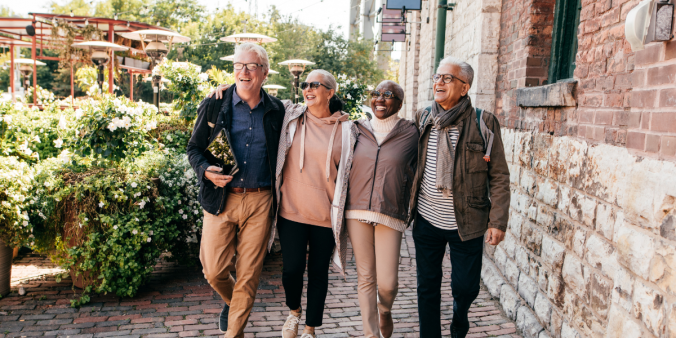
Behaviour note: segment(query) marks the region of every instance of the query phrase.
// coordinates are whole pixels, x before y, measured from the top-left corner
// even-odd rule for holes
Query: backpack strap
[[[428,119],[431,114],[431,106],[425,108],[423,114],[422,114],[419,128],[421,133],[422,133],[423,130],[426,123]]]
[[[475,108],[476,116],[476,120],[477,126],[479,130],[479,133],[482,139],[484,144],[484,148],[486,147],[486,143],[487,143],[486,137],[483,133],[482,129],[481,128],[481,123],[483,112],[483,110],[479,108]]]

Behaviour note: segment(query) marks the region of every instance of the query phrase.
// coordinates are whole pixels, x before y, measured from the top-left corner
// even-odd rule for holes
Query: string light
[[[70,10],[70,17],[73,17],[74,15],[73,10]]]
[[[88,19],[85,20],[85,25],[89,25]]]
[[[118,14],[116,13],[114,13],[114,20],[117,20],[118,18]]]

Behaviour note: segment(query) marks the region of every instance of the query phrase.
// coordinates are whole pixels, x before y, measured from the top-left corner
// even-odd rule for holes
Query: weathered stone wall
[[[496,247],[486,246],[487,255],[482,276],[491,293],[500,299],[506,313],[514,319],[527,337],[676,337],[676,163],[632,155],[627,149],[606,144],[596,145],[572,137],[555,137],[547,134],[503,129],[505,149],[510,168],[512,191],[509,226],[505,241]]]

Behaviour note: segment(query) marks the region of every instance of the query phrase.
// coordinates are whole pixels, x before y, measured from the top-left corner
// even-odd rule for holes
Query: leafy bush
[[[33,169],[26,163],[21,161],[16,157],[0,157],[0,239],[8,245],[13,246],[20,246],[26,244],[33,237],[32,232],[32,228],[29,215],[22,207],[31,201],[28,201],[27,193],[33,182]]]
[[[367,99],[367,92],[368,88],[366,84],[360,83],[355,79],[348,78],[345,74],[340,74],[337,78],[338,86],[338,90],[336,94],[345,104],[343,111],[349,114],[351,119],[358,119],[365,116],[361,106]]]
[[[180,116],[187,121],[193,121],[197,114],[197,109],[203,97],[209,92],[210,88],[208,84],[209,75],[205,73],[200,73],[200,67],[191,63],[183,62],[173,62],[167,59],[153,69],[153,76],[160,75],[170,80],[166,88],[176,94],[177,98],[174,102],[174,111],[180,111]]]
[[[56,156],[64,149],[68,147],[69,142],[74,136],[73,130],[68,127],[69,123],[73,118],[74,111],[69,108],[62,111],[54,104],[46,107],[44,111],[29,108],[21,103],[0,102],[0,148],[3,156],[15,156],[26,162],[33,163],[39,160]]]
[[[112,167],[98,167],[83,159],[75,159],[75,165],[68,159],[53,158],[37,165],[34,183],[28,193],[33,203],[26,203],[24,213],[30,220],[36,238],[32,248],[42,252],[50,252],[52,256],[64,269],[75,271],[78,277],[83,279],[84,293],[80,299],[73,301],[74,306],[89,301],[89,293],[114,293],[119,296],[134,296],[150,275],[159,256],[166,251],[178,253],[174,258],[184,263],[194,263],[194,255],[198,250],[198,240],[201,231],[202,215],[197,199],[196,178],[185,155],[172,154],[168,155],[158,151],[146,153],[132,161],[123,161]],[[154,182],[153,177],[159,177],[160,181]]]
[[[115,97],[111,95],[103,95],[100,100],[91,100],[85,101],[75,114],[76,119],[74,128],[78,134],[73,148],[79,156],[87,157],[91,156],[96,159],[117,162],[128,156],[134,156],[152,148],[152,144],[148,142],[147,133],[156,127],[155,115],[157,107],[141,102],[136,103],[125,98]]]

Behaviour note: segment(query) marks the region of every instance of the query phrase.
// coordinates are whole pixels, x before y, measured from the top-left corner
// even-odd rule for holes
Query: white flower
[[[198,210],[196,209],[193,211],[196,216],[198,214]]]
[[[119,229],[118,228],[118,226],[116,225],[112,228],[115,230]]]
[[[108,124],[107,129],[108,129],[112,132],[114,132],[117,128],[116,124],[113,122],[112,122]]]
[[[183,215],[182,217],[184,220],[187,219],[187,215]]]
[[[178,204],[180,205],[182,203],[179,199]],[[179,213],[181,212],[180,210]]]
[[[143,209],[146,203],[145,201],[141,201],[139,204],[140,208]]]
[[[139,222],[139,219],[137,218],[134,219],[136,220],[134,221]]]
[[[86,223],[88,220],[88,218],[85,217],[84,220]]]
[[[61,148],[63,144],[63,140],[60,138],[57,139],[53,141],[54,143],[55,148]]]
[[[128,116],[124,116],[122,120],[120,121],[123,123],[123,127],[125,128],[129,128],[131,125],[131,120]]]
[[[23,221],[23,226],[25,227],[29,225],[29,222],[27,221]]]
[[[132,232],[135,236],[138,232],[135,228]]]
[[[348,93],[346,96],[347,99],[352,100],[353,99],[351,95],[351,94]]]
[[[149,235],[152,236],[154,235],[154,231],[150,230],[152,231],[149,231]]]
[[[84,114],[83,110],[79,108],[75,111],[75,115],[76,119],[80,119]]]
[[[208,80],[209,77],[208,74],[204,73],[200,73],[198,77],[199,77],[200,82],[204,82]]]
[[[149,243],[152,241],[151,237],[148,237],[147,240],[148,244]]]
[[[131,188],[136,188],[137,187],[137,183],[136,182],[132,182],[131,186],[133,187]]]
[[[183,214],[185,212],[181,209],[179,209],[178,213],[181,214]]]
[[[100,208],[103,208],[105,204],[103,201],[100,201],[98,205],[99,205]]]

